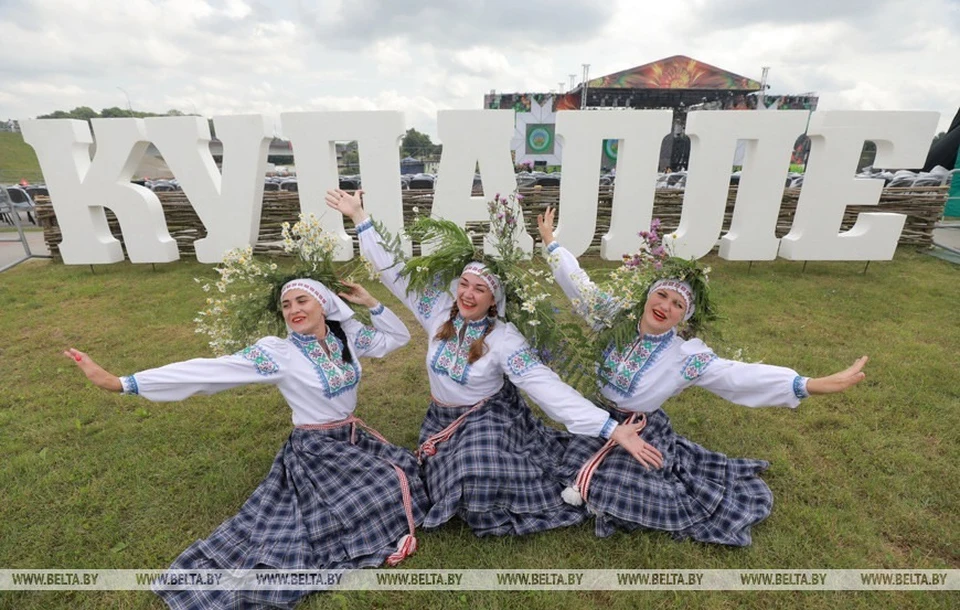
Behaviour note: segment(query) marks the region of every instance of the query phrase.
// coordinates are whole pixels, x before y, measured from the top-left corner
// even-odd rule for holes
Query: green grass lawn
[[[707,339],[722,356],[743,347],[745,359],[787,365],[810,377],[830,374],[868,353],[867,380],[845,394],[807,399],[799,409],[743,409],[697,389],[688,391],[665,405],[678,432],[716,451],[771,461],[765,478],[776,496],[772,517],[754,529],[754,545],[743,550],[676,541],[661,533],[618,534],[608,539],[595,539],[592,524],[526,537],[478,539],[457,520],[435,532],[420,532],[420,550],[402,568],[751,569],[960,568],[960,373],[960,267],[903,248],[892,262],[872,263],[865,275],[860,263],[797,263],[781,261],[749,265],[712,259],[712,283],[721,308],[723,342]],[[192,262],[162,265],[65,266],[37,260],[0,274],[0,352],[6,365],[0,387],[0,568],[164,568],[195,539],[205,537],[236,511],[261,480],[291,429],[290,411],[272,387],[249,387],[178,403],[154,404],[139,398],[112,395],[92,387],[61,351],[70,345],[88,352],[109,370],[121,374],[210,353],[191,321],[205,297],[191,278],[213,276],[212,268]],[[957,608],[957,592],[597,592],[345,592],[309,596],[303,608],[613,608],[695,606],[710,608]],[[424,335],[411,316],[378,284],[371,291],[401,314],[413,333],[411,345],[383,360],[366,361],[357,414],[395,443],[413,448],[430,395],[424,369]],[[162,608],[162,602],[149,592],[2,592],[0,608]]]

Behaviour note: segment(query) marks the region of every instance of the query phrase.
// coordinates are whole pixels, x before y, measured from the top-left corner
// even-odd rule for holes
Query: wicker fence
[[[850,206],[845,210],[841,231],[852,227],[858,215],[863,212],[885,212],[906,214],[907,219],[898,244],[923,247],[932,245],[932,233],[936,222],[942,215],[947,193],[946,187],[884,188],[878,206]],[[255,252],[281,254],[280,243],[282,222],[295,222],[299,213],[299,196],[296,192],[264,192],[258,243]],[[174,238],[183,257],[195,257],[193,242],[206,235],[206,230],[183,192],[157,192],[162,205],[169,233]],[[536,236],[536,216],[549,205],[558,206],[559,188],[535,187],[519,191],[524,195],[524,215],[528,231]],[[654,201],[654,216],[661,219],[664,229],[668,231],[678,227],[682,206],[683,190],[657,190]],[[62,236],[49,200],[38,200],[38,221],[43,228],[46,243],[55,259],[60,260],[58,246]],[[599,253],[600,238],[609,231],[613,188],[600,187],[596,232],[588,253]],[[408,224],[415,215],[414,206],[421,215],[429,214],[432,205],[433,191],[402,191],[404,221]],[[781,237],[788,233],[792,224],[800,189],[785,189],[777,223],[776,236]],[[731,187],[723,226],[724,232],[729,228],[736,196],[736,187]],[[113,214],[106,210],[112,234],[122,241],[120,227]]]

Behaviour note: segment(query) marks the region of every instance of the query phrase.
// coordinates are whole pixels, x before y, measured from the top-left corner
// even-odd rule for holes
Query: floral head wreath
[[[335,272],[333,258],[336,246],[335,237],[324,232],[314,215],[304,218],[302,214],[299,221],[291,227],[289,223],[282,224],[283,249],[295,257],[292,267],[280,268],[276,263],[254,259],[251,247],[232,250],[225,254],[222,263],[215,269],[220,277],[215,283],[206,283],[201,287],[209,294],[204,307],[194,320],[197,333],[207,335],[211,349],[218,355],[229,354],[249,345],[261,337],[270,335],[283,336],[287,333],[280,305],[283,287],[290,282],[301,279],[316,280],[333,295],[346,288]],[[341,317],[348,317],[346,303],[341,307],[343,311]]]
[[[475,245],[470,234],[452,221],[430,217],[419,217],[404,231],[409,238],[420,243],[426,254],[409,258],[403,256],[400,237],[390,236],[379,223],[375,223],[386,247],[401,264],[400,274],[408,279],[408,288],[412,293],[433,289],[446,289],[454,284],[465,271],[490,278],[491,288],[497,300],[497,315],[514,324],[545,361],[555,359],[569,343],[556,319],[556,309],[548,302],[549,295],[543,283],[552,283],[554,278],[544,269],[535,269],[517,243],[517,237],[523,225],[521,206],[523,196],[515,193],[505,197],[498,194],[487,204],[492,234],[489,242],[494,246],[496,257],[485,254],[482,247]]]
[[[610,273],[609,280],[598,284],[596,290],[584,292],[584,299],[574,304],[577,310],[588,319],[594,331],[591,346],[594,356],[601,353],[612,343],[621,348],[635,339],[638,331],[638,324],[648,297],[656,287],[667,286],[683,295],[688,305],[679,333],[685,337],[692,337],[706,330],[718,317],[709,286],[709,267],[704,267],[694,260],[687,260],[670,255],[670,249],[660,232],[660,219],[653,219],[650,230],[639,232],[643,242],[636,254],[624,255],[622,266]]]

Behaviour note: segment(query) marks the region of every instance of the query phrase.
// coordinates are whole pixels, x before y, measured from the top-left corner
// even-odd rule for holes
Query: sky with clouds
[[[434,2],[389,0],[0,0],[0,119],[22,119],[83,105],[99,109],[130,104],[137,110],[160,112],[175,109],[207,116],[313,110],[402,110],[408,125],[436,137],[437,110],[481,108],[485,92],[554,91],[589,62],[591,79],[673,55],[684,55],[760,81],[761,66],[770,66],[770,93],[818,92],[821,110],[933,110],[941,113],[940,130],[946,129],[960,104],[960,0],[807,0],[799,4],[763,0],[674,0],[668,2],[569,0],[449,0]]]

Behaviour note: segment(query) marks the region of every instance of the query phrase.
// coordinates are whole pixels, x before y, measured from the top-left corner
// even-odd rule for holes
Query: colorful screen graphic
[[[643,88],[666,89],[717,89],[740,90],[760,90],[760,83],[751,79],[721,69],[685,56],[674,56],[648,64],[612,74],[590,81],[589,88]]]
[[[617,161],[619,139],[608,139],[603,141],[603,152],[605,157],[609,162],[614,163]]]
[[[554,154],[555,124],[526,124],[526,154],[535,155],[550,155]]]

